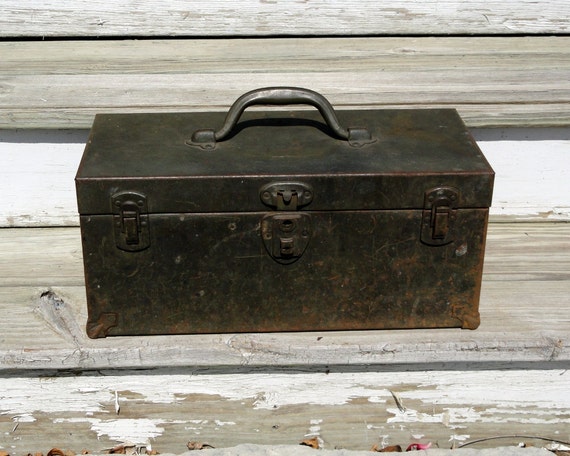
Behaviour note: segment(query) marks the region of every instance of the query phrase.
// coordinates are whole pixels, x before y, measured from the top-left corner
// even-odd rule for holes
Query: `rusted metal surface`
[[[454,110],[408,110],[332,111],[340,126],[331,128],[330,112],[323,115],[317,98],[318,111],[249,111],[231,115],[229,130],[201,147],[194,133],[227,125],[226,113],[196,113],[97,115],[76,180],[82,231],[89,317],[89,337],[116,335],[450,327],[476,328],[479,323],[478,307],[488,212],[492,194],[493,172]],[[343,134],[353,129],[370,135],[368,141],[351,144]],[[283,104],[290,94],[273,104]]]

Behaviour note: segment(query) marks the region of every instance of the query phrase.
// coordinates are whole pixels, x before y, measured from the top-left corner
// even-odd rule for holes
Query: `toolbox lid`
[[[271,210],[263,199],[263,190],[274,184],[298,183],[311,189],[310,202],[297,209],[310,211],[328,210],[423,209],[426,190],[443,186],[458,189],[457,208],[487,208],[491,203],[494,173],[456,111],[452,109],[343,110],[335,111],[340,123],[355,131],[365,130],[371,137],[363,143],[340,138],[317,110],[274,111],[265,109],[245,111],[227,137],[212,144],[195,142],[195,132],[207,129],[215,129],[225,124],[226,112],[209,113],[100,114],[96,116],[76,178],[79,213],[83,215],[108,214],[112,212],[111,197],[118,192],[127,191],[145,194],[149,213],[220,212],[250,212]]]

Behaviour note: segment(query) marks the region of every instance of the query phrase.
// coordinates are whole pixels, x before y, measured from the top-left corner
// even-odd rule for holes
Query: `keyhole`
[[[295,222],[292,220],[290,219],[286,219],[281,222],[281,231],[289,233],[287,232],[289,232],[293,231],[295,228]]]

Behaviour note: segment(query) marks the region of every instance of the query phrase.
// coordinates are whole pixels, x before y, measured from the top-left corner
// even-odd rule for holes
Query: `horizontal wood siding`
[[[297,446],[301,440],[316,438],[324,449],[370,450],[373,446],[400,445],[406,448],[411,442],[432,443],[432,450],[415,454],[441,455],[435,448],[449,449],[479,438],[514,434],[535,435],[566,441],[570,440],[570,373],[563,368],[512,370],[491,369],[458,371],[442,368],[435,370],[362,368],[354,370],[333,368],[257,370],[246,367],[232,370],[169,369],[70,373],[35,372],[31,375],[13,374],[0,378],[0,428],[3,448],[15,456],[24,455],[56,446],[79,454],[84,449],[95,455],[124,442],[150,447],[162,454],[183,454],[187,441],[197,441],[221,448],[248,443],[292,446],[283,454],[313,456],[314,450]],[[546,442],[529,438],[507,438],[467,447],[514,446],[523,440],[528,445],[544,446]],[[242,449],[231,454],[250,455],[252,450]],[[254,454],[273,455],[272,450]],[[454,450],[460,456],[474,455]],[[361,456],[377,454],[357,452]]]
[[[0,28],[2,35],[14,37],[117,36],[258,36],[285,35],[415,35],[480,34],[545,34],[568,33],[570,12],[567,0],[417,0],[411,1],[341,0],[273,1],[247,0],[232,3],[225,0],[211,0],[206,2],[175,0],[166,2],[155,0],[79,0],[70,2],[66,0],[3,0]]]
[[[96,42],[0,42],[0,128],[89,128],[96,112],[226,110],[237,97],[248,90],[265,86],[288,85],[306,87],[324,93],[337,109],[387,107],[456,107],[469,126],[561,126],[570,124],[570,37],[515,37],[509,38],[344,38],[317,39],[126,41]]]
[[[79,224],[74,179],[88,134],[88,130],[45,131],[21,130],[0,131],[0,154],[4,165],[0,169],[0,226],[17,227],[67,226]],[[570,221],[570,155],[570,128],[560,129],[511,130],[495,129],[473,130],[475,138],[496,172],[491,221]]]

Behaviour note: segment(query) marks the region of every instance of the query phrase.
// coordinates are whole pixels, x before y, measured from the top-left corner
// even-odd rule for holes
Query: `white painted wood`
[[[335,38],[139,41],[88,41],[0,42],[0,128],[89,128],[96,112],[128,112],[226,110],[237,97],[249,90],[265,86],[288,85],[307,87],[324,93],[337,109],[387,107],[456,107],[469,126],[566,126],[570,124],[570,37],[540,37],[481,38]]]
[[[78,226],[78,220],[74,178],[88,134],[87,130],[60,131],[0,130],[0,156],[3,162],[0,173],[0,226]],[[496,177],[491,217],[491,221],[559,221],[570,220],[570,128],[560,129],[504,129],[498,130],[478,129],[472,130],[481,148],[496,172]]]
[[[570,12],[566,0],[448,0],[404,1],[345,0],[273,1],[243,0],[237,3],[224,0],[211,0],[207,2],[172,0],[165,2],[154,0],[79,0],[72,2],[61,0],[3,0],[0,27],[2,35],[12,37],[32,36],[37,37],[90,36],[238,36],[305,35],[405,35],[428,34],[440,35],[457,34],[551,34],[568,33]]]
[[[80,233],[77,228],[29,229],[0,229],[0,314],[5,315],[0,321],[0,369],[56,369],[87,370],[111,368],[197,367],[242,366],[312,366],[421,364],[454,366],[469,363],[479,364],[536,362],[552,366],[570,362],[570,320],[566,318],[570,304],[570,223],[496,224],[490,226],[480,306],[482,325],[474,331],[456,329],[295,333],[239,334],[139,337],[119,337],[91,340],[85,336],[86,306],[82,270]],[[44,295],[50,289],[55,295]]]
[[[85,144],[88,133],[84,131],[30,132],[4,131],[0,130],[0,154],[2,165],[0,169],[0,226],[41,226],[78,225],[78,220],[74,178]]]
[[[14,454],[58,446],[78,452],[85,448],[96,454],[121,442],[150,446],[161,453],[170,452],[180,455],[188,441],[206,442],[219,448],[244,443],[271,444],[296,444],[305,438],[318,437],[324,449],[345,448],[353,450],[368,450],[374,445],[400,444],[405,447],[412,442],[432,443],[433,447],[448,448],[476,438],[508,434],[538,435],[565,440],[569,437],[570,411],[570,373],[563,369],[541,370],[466,370],[404,371],[400,370],[312,372],[289,370],[214,373],[175,369],[162,369],[157,371],[108,371],[67,376],[35,373],[31,376],[14,374],[0,377],[0,429],[3,433],[2,445]],[[503,444],[515,444],[522,440],[532,445],[533,439],[507,440]],[[119,399],[121,410],[117,415],[114,408],[115,396]]]
[[[522,221],[535,220],[570,220],[570,129],[551,130],[548,134],[544,130],[520,129],[518,130],[476,130],[474,134],[480,146],[496,173],[493,203],[490,213],[493,220],[498,221],[502,219]]]

